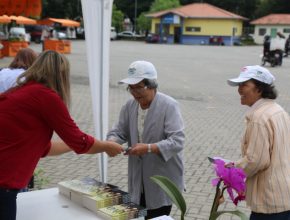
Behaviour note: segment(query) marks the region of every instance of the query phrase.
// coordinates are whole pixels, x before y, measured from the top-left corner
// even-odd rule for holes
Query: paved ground
[[[110,127],[116,119],[121,105],[130,97],[123,86],[117,86],[117,81],[125,76],[128,65],[135,60],[144,59],[154,63],[158,71],[159,90],[172,96],[179,101],[186,126],[185,163],[185,179],[188,190],[184,194],[188,207],[187,219],[199,220],[208,218],[215,190],[210,183],[214,175],[213,169],[207,160],[207,156],[220,156],[234,160],[239,158],[240,150],[239,145],[244,126],[244,114],[247,108],[240,105],[239,98],[236,88],[230,87],[226,84],[226,79],[237,76],[242,66],[260,64],[260,54],[262,50],[262,46],[241,47],[198,46],[174,45],[158,45],[139,42],[115,41],[111,43],[110,55]],[[73,100],[71,112],[80,128],[89,133],[94,134],[91,102],[84,41],[73,41],[72,46],[72,54],[67,56],[71,62],[72,82],[72,94]],[[79,178],[87,176],[99,178],[97,156],[77,156],[72,153],[58,157],[42,159],[38,166],[45,171],[45,175],[49,177],[49,183],[42,186],[46,188],[55,187],[57,182],[64,180]],[[290,113],[290,97],[289,93],[290,73],[290,58],[285,58],[282,67],[269,68],[276,77],[276,86],[279,92],[278,102]],[[108,182],[120,186],[123,190],[127,190],[127,161],[125,156],[119,156],[109,160],[108,175]],[[220,209],[235,209],[229,199]],[[12,58],[5,58],[0,61],[0,66],[6,66]],[[248,210],[243,202],[238,208],[249,214]],[[174,208],[172,215],[175,219],[179,219],[179,212]],[[41,47],[32,43],[31,47],[39,52]],[[220,219],[237,219],[230,216],[225,216]]]

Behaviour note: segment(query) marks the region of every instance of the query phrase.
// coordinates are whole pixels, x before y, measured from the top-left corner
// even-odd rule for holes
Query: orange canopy
[[[0,23],[9,23],[13,21],[17,22],[15,23],[18,24],[37,24],[36,20],[35,20],[21,16],[12,16],[2,15],[4,16],[0,16]]]
[[[0,23],[10,23],[11,22],[11,18],[6,15],[2,15],[4,16],[0,16]]]
[[[62,25],[60,26],[73,27],[78,27],[80,26],[80,22],[75,21],[67,19],[48,18],[46,19],[45,19],[37,21],[38,24],[52,26],[55,24],[53,23],[58,23]]]
[[[32,24],[37,24],[36,20],[28,18],[21,16],[10,16],[11,21],[14,21],[18,24],[29,24],[34,25]]]

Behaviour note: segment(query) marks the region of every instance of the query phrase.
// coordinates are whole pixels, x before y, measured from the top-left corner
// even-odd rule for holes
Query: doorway
[[[179,27],[174,27],[174,43],[180,43],[181,28]]]

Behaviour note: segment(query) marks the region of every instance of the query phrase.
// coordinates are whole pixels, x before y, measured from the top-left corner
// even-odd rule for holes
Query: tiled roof
[[[169,13],[177,14],[178,15],[185,18],[213,18],[222,19],[220,18],[226,19],[230,19],[249,20],[246,18],[241,16],[222,9],[212,5],[205,3],[192,3],[194,4],[190,4],[173,9],[171,9],[145,15],[148,17],[153,17],[153,18],[162,16]]]
[[[255,24],[255,25],[259,24],[260,25],[262,24],[267,25],[282,24],[286,24],[290,25],[290,14],[269,14],[269,15],[262,17],[251,22],[251,24]]]

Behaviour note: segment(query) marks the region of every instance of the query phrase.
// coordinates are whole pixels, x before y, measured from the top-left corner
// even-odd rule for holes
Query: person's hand
[[[141,156],[148,153],[148,144],[138,143],[134,145],[131,149],[126,152],[126,154],[130,155]]]
[[[111,141],[107,141],[107,145],[105,149],[105,152],[111,157],[113,157],[117,155],[122,153],[124,151],[123,147],[119,144],[115,142]]]
[[[123,146],[124,151],[124,155],[128,155],[130,151],[132,148],[133,147],[125,147]]]

